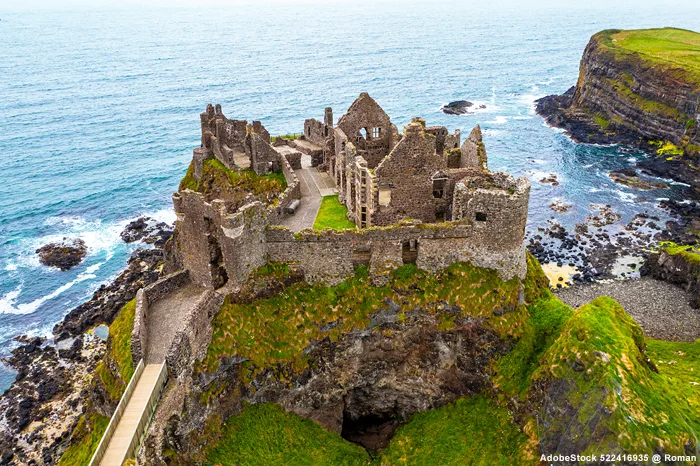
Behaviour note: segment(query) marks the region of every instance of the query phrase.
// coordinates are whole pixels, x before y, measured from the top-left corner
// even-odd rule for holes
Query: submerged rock
[[[81,263],[87,252],[87,247],[84,241],[78,238],[64,238],[59,242],[47,244],[36,250],[36,253],[39,254],[39,259],[42,264],[58,268],[64,272]]]
[[[610,178],[615,182],[635,189],[642,190],[665,189],[669,189],[668,185],[662,182],[651,181],[640,178],[637,174],[635,168],[629,168],[617,171],[611,171],[609,174]]]

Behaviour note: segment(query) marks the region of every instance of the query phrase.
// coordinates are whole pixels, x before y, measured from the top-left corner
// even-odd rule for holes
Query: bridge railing
[[[144,363],[142,358],[138,364],[119,402],[115,411],[112,416],[105,432],[97,448],[90,461],[89,466],[99,466],[100,463],[108,447],[112,437],[121,419],[130,399],[144,369]]]
[[[142,441],[145,435],[151,420],[154,414],[159,400],[168,378],[167,364],[163,361],[155,384],[148,401],[140,417],[134,436],[126,453],[124,460],[131,458],[135,458],[137,454]]]

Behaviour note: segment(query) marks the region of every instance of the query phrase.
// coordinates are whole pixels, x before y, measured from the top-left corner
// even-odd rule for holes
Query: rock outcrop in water
[[[36,250],[40,261],[44,265],[58,268],[64,272],[81,263],[87,252],[87,247],[84,241],[78,238],[64,238],[59,242],[47,244]]]
[[[668,28],[633,31],[605,30],[594,35],[586,48],[581,62],[578,83],[562,95],[547,96],[537,101],[537,111],[551,125],[566,129],[568,134],[577,142],[603,144],[621,144],[640,148],[657,156],[641,164],[643,168],[662,176],[671,177],[695,186],[700,186],[700,132],[698,128],[700,113],[700,34],[690,31]]]

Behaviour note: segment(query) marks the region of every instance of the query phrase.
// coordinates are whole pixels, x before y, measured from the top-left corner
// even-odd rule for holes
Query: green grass
[[[700,34],[689,30],[670,28],[617,31],[607,31],[605,44],[612,48],[623,51],[637,53],[646,60],[661,66],[673,66],[683,69],[692,82],[700,86]]]
[[[663,242],[661,245],[661,249],[670,255],[677,255],[682,257],[688,264],[700,265],[700,247],[691,245],[679,245],[672,242]]]
[[[647,364],[646,343],[641,328],[615,301],[607,297],[600,297],[578,309],[563,327],[559,335],[543,354],[538,368],[532,375],[532,387],[547,386],[547,381],[562,380],[567,388],[554,395],[558,406],[569,405],[574,412],[574,416],[560,416],[549,420],[548,429],[543,435],[565,432],[572,437],[597,438],[588,444],[587,454],[600,447],[599,453],[608,452],[607,445],[618,445],[626,451],[650,454],[659,450],[672,454],[683,454],[684,446],[695,437],[693,433],[700,431],[700,413],[697,409],[700,389],[688,383],[685,392],[679,392],[675,387],[685,382],[670,373],[655,373]],[[697,348],[693,348],[686,363],[688,369],[697,362]],[[657,351],[668,350],[664,345],[655,344]],[[579,372],[574,369],[575,363],[583,367]]]
[[[191,163],[179,186],[179,190],[189,189],[204,194],[208,201],[219,198],[229,202],[235,202],[239,207],[250,192],[269,204],[273,204],[281,193],[286,189],[287,185],[283,172],[259,176],[252,169],[233,170],[228,168],[217,159],[212,158],[203,162],[202,175],[199,181],[194,177],[194,162]]]
[[[72,434],[72,439],[71,444],[62,455],[57,466],[87,466],[99,443],[106,429],[110,419],[95,413],[81,416]]]
[[[313,227],[316,230],[332,229],[336,230],[349,229],[353,229],[357,227],[353,222],[347,219],[347,207],[339,202],[337,194],[330,196],[324,196],[318,213],[315,220]]]
[[[216,371],[221,357],[237,355],[250,359],[247,365],[260,369],[281,363],[290,364],[297,370],[304,369],[302,350],[313,340],[319,340],[327,336],[335,340],[344,332],[354,328],[365,328],[369,323],[371,314],[385,307],[384,299],[391,297],[401,308],[400,314],[421,307],[433,315],[439,315],[444,303],[460,306],[464,315],[485,318],[496,331],[504,335],[516,332],[526,317],[525,308],[517,306],[519,282],[516,278],[504,283],[493,270],[477,268],[465,263],[458,263],[434,274],[430,274],[411,265],[404,266],[392,272],[392,278],[389,284],[380,287],[372,286],[366,267],[359,267],[355,276],[333,287],[320,284],[296,283],[275,296],[248,304],[236,304],[227,299],[213,321],[213,337],[202,367],[208,372]],[[493,310],[500,306],[517,310],[494,317]],[[318,326],[336,321],[340,323],[331,330],[323,331]]]
[[[511,352],[494,363],[496,376],[493,382],[509,396],[515,396],[524,397],[531,383],[532,376],[539,366],[542,356],[559,335],[561,329],[573,314],[573,310],[553,295],[548,289],[544,289],[543,296],[529,306],[530,315],[525,325],[523,334]]]
[[[224,424],[220,440],[205,453],[208,464],[226,466],[285,465],[337,465],[341,466],[382,465],[498,465],[522,464],[527,437],[513,424],[510,412],[496,406],[483,395],[460,399],[441,408],[415,414],[405,425],[398,429],[388,448],[373,461],[363,449],[324,429],[314,422],[286,412],[277,404],[259,404],[246,406],[241,414],[232,417]]]
[[[295,134],[290,134],[274,136],[271,137],[270,140],[271,143],[275,141],[278,137],[279,138],[287,140],[294,140],[299,138],[303,135],[301,134],[293,133]]]
[[[278,465],[301,466],[305,465],[314,466],[347,466],[364,465],[369,463],[369,456],[362,448],[344,440],[339,435],[329,432],[314,422],[284,411],[278,404],[257,404],[246,406],[240,415],[230,417],[223,427],[221,441],[215,446],[207,451],[206,458],[209,464],[225,466],[271,466]]]
[[[607,129],[610,125],[610,121],[604,117],[601,113],[596,113],[593,118],[595,123],[600,127],[603,129]]]
[[[103,359],[96,368],[96,375],[107,390],[113,400],[119,400],[134,372],[134,364],[131,354],[131,336],[135,315],[135,298],[124,305],[118,315],[110,326],[107,351]]]
[[[407,424],[398,429],[388,448],[382,452],[375,464],[380,465],[406,465],[421,466],[444,465],[508,465],[534,463],[523,450],[528,438],[513,424],[511,414],[505,409],[496,406],[484,395],[463,398],[444,407],[415,414]]]

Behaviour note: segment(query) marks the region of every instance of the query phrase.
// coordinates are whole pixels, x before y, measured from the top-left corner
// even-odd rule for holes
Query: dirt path
[[[184,325],[185,317],[203,293],[204,289],[195,285],[190,284],[171,293],[148,308],[147,325],[148,332],[146,358],[146,364],[159,364],[165,360],[169,348],[177,331]]]

